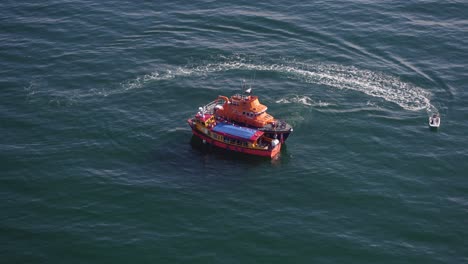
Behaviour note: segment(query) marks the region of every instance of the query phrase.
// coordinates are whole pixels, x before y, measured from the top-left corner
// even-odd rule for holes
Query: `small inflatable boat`
[[[433,114],[433,115],[429,117],[429,126],[432,128],[438,128],[440,125],[440,115],[438,114]]]

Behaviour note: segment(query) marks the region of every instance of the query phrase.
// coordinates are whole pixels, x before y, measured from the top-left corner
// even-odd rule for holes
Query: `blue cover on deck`
[[[222,133],[234,136],[240,138],[248,140],[251,140],[252,138],[258,131],[254,129],[243,127],[235,126],[230,124],[224,123],[218,123],[212,130],[216,132]]]

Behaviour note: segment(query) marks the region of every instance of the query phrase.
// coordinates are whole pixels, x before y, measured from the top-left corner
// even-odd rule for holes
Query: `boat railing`
[[[250,95],[246,95],[240,94],[239,93],[234,95],[231,97],[237,99],[241,100],[245,100],[245,101],[249,100]]]
[[[213,114],[214,112],[214,108],[215,110],[216,105],[218,105],[219,99],[217,99],[209,103],[202,107],[205,112],[206,113],[208,113]]]

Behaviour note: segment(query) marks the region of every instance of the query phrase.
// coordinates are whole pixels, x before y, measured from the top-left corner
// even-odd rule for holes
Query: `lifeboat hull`
[[[192,133],[197,137],[204,141],[205,143],[210,144],[216,147],[227,150],[256,156],[273,158],[279,154],[281,149],[281,143],[279,143],[273,147],[273,146],[267,149],[257,149],[235,145],[225,143],[225,142],[214,139],[201,131],[197,129],[193,122],[189,118],[188,123],[192,129]]]

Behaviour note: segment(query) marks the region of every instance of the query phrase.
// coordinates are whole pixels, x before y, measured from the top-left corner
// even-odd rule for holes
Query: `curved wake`
[[[90,90],[86,93],[77,95],[76,92],[71,95],[69,99],[75,101],[80,98],[98,95],[103,96],[107,96],[124,92],[133,89],[141,88],[150,82],[165,80],[170,80],[175,78],[205,76],[214,73],[237,70],[272,72],[284,75],[288,78],[302,82],[326,86],[335,89],[344,89],[360,92],[372,97],[382,98],[386,101],[394,103],[407,110],[413,111],[426,110],[429,112],[436,112],[437,108],[432,105],[430,101],[431,93],[417,86],[401,81],[399,78],[381,73],[361,69],[351,66],[298,63],[299,62],[271,63],[258,63],[242,58],[236,57],[232,58],[222,58],[220,62],[208,63],[168,69],[161,71],[157,71],[120,84],[121,89],[95,90]],[[310,99],[298,97],[297,102],[307,105],[317,105]]]
[[[147,81],[168,80],[178,77],[197,76],[203,76],[211,73],[235,70],[262,71],[274,72],[284,74],[289,78],[309,83],[326,86],[337,89],[344,89],[358,91],[372,97],[377,97],[396,104],[407,110],[414,111],[424,110],[431,111],[438,111],[430,102],[431,93],[421,88],[411,84],[403,82],[399,78],[367,70],[359,69],[353,66],[310,64],[301,63],[279,64],[258,64],[240,59],[216,63],[211,63],[190,67],[179,67],[173,70],[168,70],[164,72],[157,72],[138,78],[123,85],[124,89],[141,88]],[[306,100],[306,105],[309,104]]]

